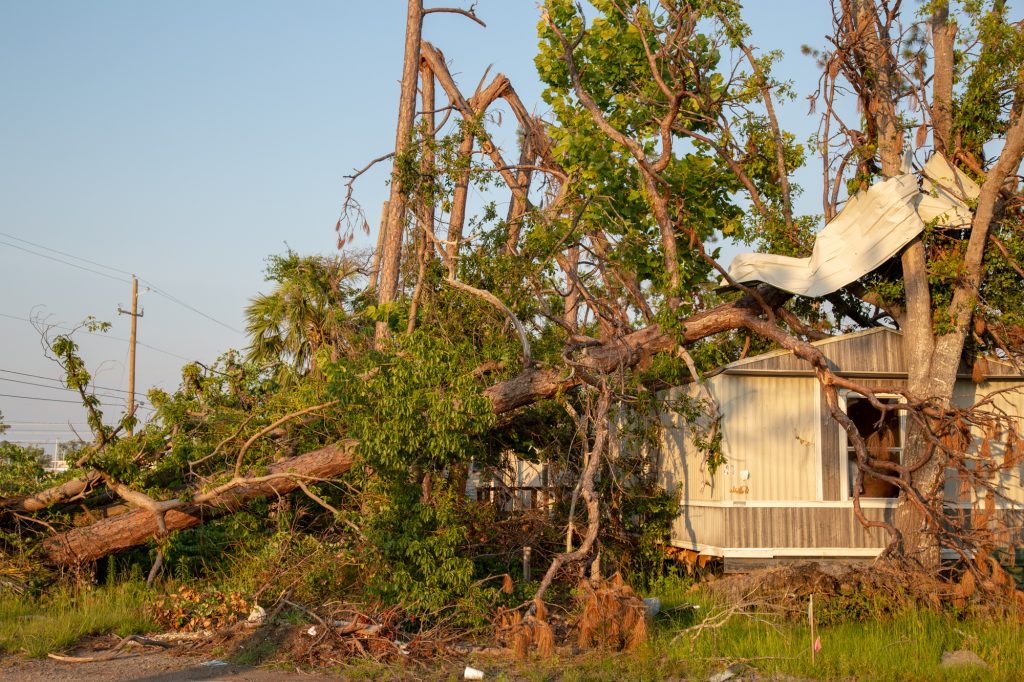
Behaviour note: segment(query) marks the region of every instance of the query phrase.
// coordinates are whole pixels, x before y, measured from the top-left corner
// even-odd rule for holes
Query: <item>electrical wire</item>
[[[147,287],[156,294],[165,298],[205,318],[227,329],[240,335],[245,336],[244,332],[215,318],[192,306],[163,290],[157,287],[151,282],[140,278],[140,282],[144,283]]]
[[[243,336],[244,332],[200,310],[156,286],[152,282],[139,278],[151,291],[231,331]],[[0,244],[21,250],[25,252],[120,282],[129,281],[123,277],[119,277],[32,250],[0,239]],[[107,270],[134,277],[132,273],[91,260],[20,238],[0,231],[2,236],[48,251],[88,263]]]
[[[16,426],[12,427],[9,427],[5,433],[17,432],[18,433],[39,433],[62,432],[72,430],[72,427],[66,426],[34,427],[25,427]]]
[[[50,398],[27,396],[0,393],[0,397],[4,397],[29,400],[75,404],[81,405],[81,402],[76,400],[66,400]]]
[[[11,234],[0,231],[0,235],[23,243],[71,258],[105,269],[132,277],[132,273],[79,256],[72,254],[24,239]]]
[[[76,329],[62,325],[53,325],[53,328],[62,330],[75,332],[117,341],[130,342],[130,339],[81,329]],[[188,362],[195,362],[194,358],[189,358],[145,343],[140,341],[136,341],[137,345],[141,346],[160,353]],[[16,316],[4,313],[0,313],[0,317],[16,320],[33,324],[31,319]]]
[[[81,401],[73,400],[68,400],[31,396],[16,395],[12,394],[0,393],[0,397],[14,398],[16,399],[40,401],[72,404],[81,405]],[[151,411],[156,412],[155,408],[144,405],[138,405],[136,409]]]
[[[45,376],[22,372],[8,369],[0,368],[0,372],[12,374],[27,377],[46,380],[63,384],[62,380]],[[106,391],[113,391],[123,393],[129,393],[126,389],[115,388],[96,385],[94,383],[93,388]]]
[[[0,442],[5,442],[17,444],[40,445],[49,445],[53,444],[46,439],[39,439],[29,440],[17,439],[13,440],[4,438],[0,435]],[[83,441],[79,440],[79,442],[85,442]]]
[[[4,426],[83,426],[89,426],[84,422],[4,422]]]
[[[57,262],[116,281],[121,282],[129,281],[124,278],[108,274],[95,269],[80,265],[52,256],[45,254],[14,244],[0,240],[0,245],[11,247],[37,256]]]
[[[52,386],[44,384],[15,379],[0,377],[0,381],[5,381],[19,384],[46,388],[47,389],[77,392],[77,389],[73,389],[62,386]],[[128,396],[118,395],[113,395],[108,393],[94,392],[91,394],[100,397],[109,398],[115,400],[126,400]],[[149,404],[142,398],[136,396],[135,401],[142,404]]]

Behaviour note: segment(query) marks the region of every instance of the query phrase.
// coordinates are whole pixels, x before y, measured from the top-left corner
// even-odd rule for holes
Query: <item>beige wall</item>
[[[968,407],[972,404],[979,405],[978,410],[994,415],[999,415],[1006,419],[990,443],[990,449],[994,460],[1000,465],[1005,452],[1004,445],[1010,423],[1014,426],[1018,435],[1024,436],[1024,384],[1005,382],[984,382],[978,385],[963,381],[958,383],[954,395],[954,403],[960,407]],[[997,506],[1010,503],[1024,503],[1024,462],[1020,462],[1015,466],[1000,470],[997,474],[999,486],[1004,499],[996,499]],[[956,477],[950,476],[947,481],[946,492],[947,499],[980,504],[985,492],[982,488],[970,490],[964,496]],[[985,429],[976,426],[972,428],[973,439],[969,454],[978,457],[980,453],[980,446],[986,435]]]
[[[708,380],[708,389],[718,404],[722,417],[723,449],[727,462],[712,480],[703,464],[703,456],[692,444],[692,433],[678,414],[662,414],[661,483],[670,490],[681,488],[682,503],[700,501],[817,500],[820,471],[820,429],[817,382],[812,378],[736,376],[720,375]],[[682,389],[677,388],[669,395],[674,398]]]

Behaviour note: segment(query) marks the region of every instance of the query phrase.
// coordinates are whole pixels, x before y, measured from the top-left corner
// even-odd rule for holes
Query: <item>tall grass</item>
[[[739,661],[767,676],[797,676],[803,678],[829,680],[868,679],[881,681],[928,680],[1024,680],[1024,634],[1019,623],[983,616],[964,617],[926,609],[906,608],[891,616],[881,611],[875,616],[817,628],[823,646],[812,663],[810,630],[806,622],[792,622],[768,616],[734,615],[718,627],[709,627],[700,632],[684,630],[728,608],[689,589],[690,584],[669,581],[659,587],[664,610],[645,653],[663,673],[672,671],[684,676],[706,676]],[[971,650],[989,665],[985,668],[941,668],[942,653],[957,650]],[[651,679],[657,679],[659,673],[651,669]]]
[[[61,591],[36,599],[25,596],[0,596],[0,651],[8,653],[22,653],[32,657],[44,657],[47,653],[67,648],[86,635],[112,633],[124,636],[146,632],[156,626],[147,614],[146,605],[153,593],[138,581],[129,581],[109,586],[75,592]]]
[[[753,614],[736,615],[698,633],[689,629],[706,618],[727,611],[727,607],[704,596],[700,591],[691,591],[692,582],[669,579],[652,587],[651,595],[660,597],[663,609],[651,629],[649,641],[640,651],[613,654],[594,651],[571,659],[536,661],[497,673],[496,679],[577,680],[637,680],[704,679],[738,662],[763,679],[907,681],[1016,681],[1024,679],[1024,636],[1018,623],[976,616],[968,618],[922,609],[905,609],[895,614],[817,628],[823,644],[812,664],[810,632],[806,623]],[[941,668],[943,651],[971,650],[989,665],[985,668]],[[480,660],[478,667],[494,669],[494,661]]]
[[[704,632],[692,639],[686,634],[678,638],[663,636],[659,646],[669,657],[700,673],[722,669],[732,662],[747,661],[752,668],[771,675],[793,675],[814,679],[868,679],[881,681],[926,680],[1019,680],[1024,673],[1024,644],[1019,625],[990,619],[959,620],[949,615],[925,610],[908,610],[891,617],[865,622],[852,622],[819,629],[822,647],[812,663],[810,631],[805,624],[764,622],[741,616],[733,617],[722,627]],[[969,668],[945,669],[940,667],[943,651],[971,650],[989,664],[988,669]]]

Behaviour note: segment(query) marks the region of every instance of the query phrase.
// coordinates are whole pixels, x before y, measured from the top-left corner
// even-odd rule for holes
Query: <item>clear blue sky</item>
[[[174,389],[184,358],[211,361],[228,348],[244,346],[243,311],[249,297],[262,287],[263,259],[290,246],[300,252],[332,253],[345,174],[392,148],[405,13],[403,0],[356,1],[178,0],[174,2],[0,0],[0,232],[135,274],[223,324],[218,324],[152,291],[139,300],[146,313],[139,323],[140,346],[137,364],[139,393],[151,386]],[[70,260],[0,234],[0,371],[0,394],[70,400],[74,395],[10,380],[55,385],[25,374],[57,378],[57,366],[43,357],[36,331],[21,319],[40,309],[61,325],[92,315],[113,322],[112,339],[81,336],[83,352],[99,383],[121,397],[126,384],[128,320],[115,310],[131,301],[126,275],[97,267],[115,280],[30,254],[11,245]],[[534,0],[481,0],[476,8],[487,29],[455,15],[428,15],[424,35],[444,51],[462,88],[472,91],[488,65],[508,75],[526,103],[543,111],[533,61],[538,10]],[[785,50],[784,73],[795,81],[800,100],[784,109],[784,126],[806,136],[817,126],[802,98],[813,90],[817,77],[811,60],[798,54],[801,43],[819,44],[830,26],[825,2],[751,0],[747,14],[758,47]],[[85,421],[80,406],[0,396],[0,411],[13,427],[7,439],[49,440],[69,432],[60,423]],[[357,195],[374,223],[386,191],[386,167],[361,179]],[[111,417],[124,407],[110,399]],[[427,5],[468,5],[451,0],[433,3]]]

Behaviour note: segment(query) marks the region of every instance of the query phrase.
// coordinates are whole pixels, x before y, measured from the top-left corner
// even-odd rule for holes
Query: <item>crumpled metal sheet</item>
[[[745,284],[766,283],[792,293],[809,297],[825,296],[871,272],[895,255],[931,222],[946,228],[969,228],[973,216],[965,202],[976,199],[980,191],[978,185],[960,171],[951,167],[941,155],[935,153],[924,167],[920,176],[911,173],[884,180],[851,198],[837,216],[817,234],[811,257],[795,258],[771,254],[748,253],[738,255],[729,267],[729,275],[735,281]]]

